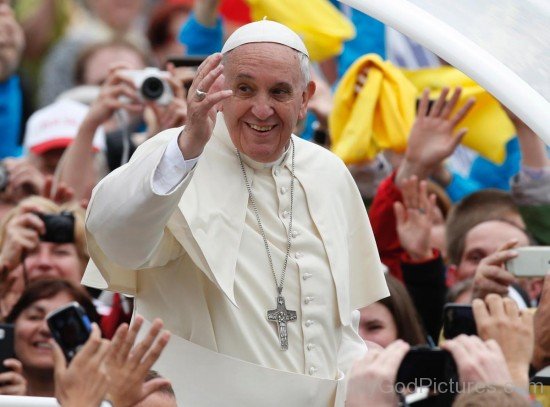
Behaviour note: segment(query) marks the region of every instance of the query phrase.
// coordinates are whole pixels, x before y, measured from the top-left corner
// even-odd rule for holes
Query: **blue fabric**
[[[351,9],[351,14],[348,13],[348,17],[355,26],[356,32],[356,37],[349,41],[345,42],[343,51],[339,58],[338,71],[339,78],[341,78],[348,68],[360,57],[366,54],[373,53],[380,55],[382,59],[386,59],[385,34],[385,26],[377,20],[355,9]]]
[[[451,183],[447,186],[446,191],[452,201],[456,202],[468,195],[481,189],[490,188],[495,188],[507,191],[510,189],[510,178],[519,172],[520,167],[521,157],[521,153],[518,139],[515,137],[506,144],[506,159],[500,166],[482,157],[476,158],[472,164],[468,178],[465,178],[457,174],[453,174]]]
[[[13,75],[7,81],[0,83],[0,159],[8,157],[18,157],[22,155],[23,149],[19,143],[20,139],[22,119],[22,92],[18,75]]]
[[[186,55],[193,56],[198,56],[209,55],[221,51],[222,47],[223,36],[222,21],[220,17],[217,18],[216,26],[212,27],[208,27],[201,24],[197,21],[193,12],[181,29],[179,35],[180,42],[186,46]]]

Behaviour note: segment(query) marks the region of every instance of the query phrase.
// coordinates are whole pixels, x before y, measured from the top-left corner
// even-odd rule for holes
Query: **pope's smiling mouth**
[[[262,126],[257,125],[249,123],[246,123],[248,127],[249,127],[254,130],[262,133],[267,132],[273,129],[276,125]]]

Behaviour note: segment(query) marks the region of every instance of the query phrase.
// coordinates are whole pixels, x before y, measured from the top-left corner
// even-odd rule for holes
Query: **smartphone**
[[[14,329],[13,324],[0,324],[0,373],[9,371],[10,370],[3,365],[4,360],[15,357],[14,346]]]
[[[46,319],[52,335],[63,351],[68,362],[70,362],[76,354],[89,338],[91,331],[91,325],[90,320],[85,311],[76,301],[75,301],[53,311],[47,315]]]
[[[477,330],[472,308],[473,306],[469,305],[450,303],[444,305],[443,316],[443,334],[445,339],[451,339],[461,334],[470,335],[477,335]]]
[[[203,56],[188,56],[178,57],[180,56],[169,57],[166,61],[166,63],[173,63],[175,68],[182,67],[196,67],[200,66],[203,61],[207,58],[207,55]]]
[[[452,356],[448,351],[438,348],[430,348],[423,346],[411,348],[402,361],[397,373],[396,386],[406,386],[407,389],[415,387],[427,387],[434,388],[439,383],[455,381],[458,379],[457,367]]]
[[[514,250],[518,252],[518,256],[506,262],[506,269],[517,277],[545,277],[550,270],[550,246],[528,246],[526,247],[515,248]]]

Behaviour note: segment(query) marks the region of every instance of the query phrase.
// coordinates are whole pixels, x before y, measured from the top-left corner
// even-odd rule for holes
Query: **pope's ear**
[[[299,119],[301,120],[305,118],[307,113],[307,106],[309,101],[314,94],[316,89],[316,85],[314,81],[310,81],[303,92],[302,97],[302,103],[299,115]]]

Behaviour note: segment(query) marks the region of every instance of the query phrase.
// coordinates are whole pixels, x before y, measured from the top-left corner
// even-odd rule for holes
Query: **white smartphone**
[[[517,257],[506,262],[506,269],[517,277],[544,277],[550,270],[550,246],[526,246],[528,247],[514,248],[519,254]]]

